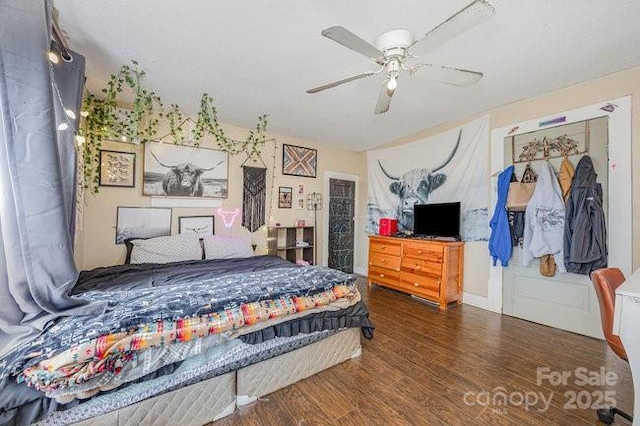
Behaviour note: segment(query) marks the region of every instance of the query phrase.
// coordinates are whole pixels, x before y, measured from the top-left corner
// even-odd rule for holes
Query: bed
[[[83,271],[72,293],[108,307],[99,317],[63,317],[32,342],[12,352],[1,360],[0,421],[9,424],[29,424],[37,421],[43,425],[80,424],[203,424],[229,415],[239,406],[253,402],[260,397],[360,354],[360,335],[371,338],[373,328],[352,276],[327,268],[298,266],[274,256],[228,257],[207,259],[205,242],[205,258],[161,263],[136,263]]]

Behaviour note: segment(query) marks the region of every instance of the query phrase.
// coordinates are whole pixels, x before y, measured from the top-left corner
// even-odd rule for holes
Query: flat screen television
[[[413,233],[415,236],[446,237],[460,238],[460,202],[453,202],[449,203],[427,204],[418,204],[414,205],[414,228]]]

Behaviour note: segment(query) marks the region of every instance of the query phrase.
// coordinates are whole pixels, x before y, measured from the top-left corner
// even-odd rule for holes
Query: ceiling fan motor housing
[[[413,35],[410,31],[403,29],[396,29],[384,33],[377,38],[374,44],[378,49],[384,53],[386,57],[395,56],[404,56],[406,49],[414,43],[415,39]]]

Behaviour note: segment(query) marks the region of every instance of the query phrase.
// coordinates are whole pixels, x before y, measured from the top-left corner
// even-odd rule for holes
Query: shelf
[[[283,250],[296,249],[300,249],[313,248],[313,245],[308,245],[310,246],[291,246],[281,247],[277,247],[277,250]]]
[[[315,252],[313,241],[314,239],[314,226],[296,226],[286,227],[280,226],[278,227],[268,227],[268,242],[269,254],[278,256],[294,263],[299,260],[303,260],[313,264]],[[307,246],[297,246],[296,241],[303,241],[311,243]]]

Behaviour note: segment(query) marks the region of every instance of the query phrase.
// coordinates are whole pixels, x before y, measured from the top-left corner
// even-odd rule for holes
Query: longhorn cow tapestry
[[[461,201],[461,216],[460,231],[462,239],[466,241],[487,240],[489,232],[488,221],[488,206],[489,192],[487,155],[489,148],[489,116],[484,116],[457,128],[437,135],[400,146],[384,149],[367,151],[368,171],[368,216],[366,228],[368,234],[377,234],[379,221],[382,217],[398,219],[398,231],[413,231],[413,204],[424,204]]]
[[[146,142],[144,153],[143,195],[174,197],[198,197],[227,198],[228,186],[228,153],[223,151],[184,145],[177,145],[169,143]]]

